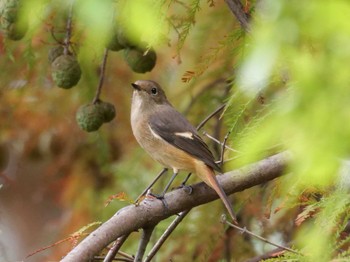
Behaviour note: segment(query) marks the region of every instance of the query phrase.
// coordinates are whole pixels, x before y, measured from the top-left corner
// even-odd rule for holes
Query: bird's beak
[[[141,89],[142,88],[138,85],[134,83],[131,84],[134,89],[140,91]]]

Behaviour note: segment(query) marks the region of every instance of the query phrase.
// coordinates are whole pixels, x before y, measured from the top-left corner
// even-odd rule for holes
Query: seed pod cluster
[[[55,60],[58,57],[64,54],[64,47],[60,45],[58,46],[56,46],[49,49],[48,56],[48,60],[51,65]]]
[[[85,131],[90,132],[97,131],[101,127],[103,123],[106,123],[111,121],[115,118],[116,112],[114,105],[100,100],[93,104],[88,104],[81,106],[78,110],[76,114],[76,120],[81,129]]]
[[[112,29],[111,36],[109,40],[106,44],[107,48],[112,51],[118,51],[123,50],[124,54],[124,59],[132,70],[137,73],[143,73],[151,71],[154,67],[156,63],[157,58],[156,53],[153,48],[146,48],[147,44],[141,41],[141,38],[136,37],[129,34],[124,25],[123,27],[121,22]]]
[[[52,47],[49,51],[48,56],[48,60],[51,64],[51,73],[53,80],[58,87],[65,89],[69,89],[76,85],[79,81],[81,77],[81,70],[80,66],[74,55],[68,54],[64,54],[64,47],[60,45],[61,46]]]
[[[0,27],[3,32],[8,39],[15,41],[22,39],[25,35],[28,29],[28,24],[27,13],[23,9],[23,1],[19,0],[2,0],[0,3]]]
[[[52,67],[52,77],[56,85],[61,88],[68,89],[72,88],[74,86],[79,82],[81,75],[81,69],[79,64],[75,57],[72,55],[66,55],[64,54],[59,56],[55,59],[54,60],[51,65]]]
[[[124,50],[124,58],[128,64],[131,69],[135,72],[139,73],[143,73],[151,71],[154,67],[156,63],[156,54],[154,50],[152,49],[147,50],[139,48],[129,48]]]

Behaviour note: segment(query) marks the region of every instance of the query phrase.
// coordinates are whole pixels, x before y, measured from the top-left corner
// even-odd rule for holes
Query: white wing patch
[[[191,132],[176,132],[175,135],[178,136],[179,136],[193,140],[193,133]]]
[[[148,125],[149,129],[154,137],[157,139],[164,140],[150,127],[152,126]]]

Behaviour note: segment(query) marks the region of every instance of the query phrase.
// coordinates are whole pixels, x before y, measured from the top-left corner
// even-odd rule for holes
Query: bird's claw
[[[185,192],[189,195],[191,195],[193,191],[193,187],[192,186],[188,186],[184,185],[183,188]]]
[[[187,185],[183,184],[182,184],[177,188],[182,189],[189,195],[191,195],[193,191],[193,190],[192,186]]]
[[[151,192],[147,192],[146,198],[147,197],[152,197],[162,201],[163,204],[166,209],[168,209],[168,205],[164,197],[164,194],[156,194]]]

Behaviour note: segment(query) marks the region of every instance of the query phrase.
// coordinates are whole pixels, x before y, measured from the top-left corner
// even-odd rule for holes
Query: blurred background
[[[349,220],[348,169],[343,163],[348,163],[350,123],[349,61],[350,55],[350,4],[346,0],[324,1],[226,1],[240,3],[241,11],[249,18],[249,32],[244,32],[225,1],[168,1],[144,0],[122,1],[96,1],[2,0],[0,22],[2,31],[0,41],[0,261],[57,261],[85,236],[80,233],[76,239],[71,235],[88,227],[83,233],[91,232],[98,225],[90,223],[105,221],[137,197],[162,168],[141,149],[133,137],[129,121],[132,89],[130,84],[139,79],[151,79],[160,83],[173,105],[196,125],[223,103],[227,103],[225,113],[210,120],[203,130],[220,140],[229,132],[228,145],[238,151],[225,153],[225,159],[230,160],[223,169],[231,170],[287,149],[294,155],[284,177],[231,196],[240,222],[255,232],[277,243],[291,246],[303,255],[286,253],[284,258],[296,261],[349,261],[349,231],[346,226]],[[224,210],[220,200],[194,209],[179,226],[157,255],[156,261],[257,261],[260,256],[274,248],[219,223]],[[81,106],[92,103],[100,80],[101,67],[106,45],[116,32],[120,41],[119,25],[127,33],[127,40],[143,43],[137,47],[128,45],[121,50],[108,52],[100,99],[115,105],[116,115],[112,121],[105,123],[94,133],[81,130],[76,120],[76,113]],[[49,50],[57,46],[65,47],[65,52],[76,59],[81,69],[81,79],[70,88],[59,88],[53,73],[54,65],[48,59]],[[135,71],[135,58],[128,53],[131,49],[145,55],[154,50],[157,58],[150,68]],[[134,255],[141,234],[135,231],[123,247],[123,251]],[[151,242],[159,237],[172,219],[168,219],[158,226]],[[217,144],[203,135],[217,158],[221,149]],[[125,193],[125,197],[106,205],[106,201],[117,193]],[[156,192],[161,190],[169,177],[169,173],[155,187]],[[174,183],[178,186],[186,174],[181,174]],[[192,176],[190,183],[198,181]]]

